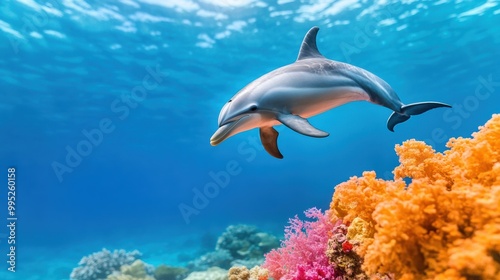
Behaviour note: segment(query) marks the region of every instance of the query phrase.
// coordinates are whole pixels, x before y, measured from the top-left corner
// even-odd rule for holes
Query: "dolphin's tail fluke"
[[[444,107],[452,107],[449,105],[444,103],[436,102],[420,102],[407,105],[403,105],[401,108],[401,112],[393,112],[389,118],[387,122],[387,127],[390,131],[394,131],[394,127],[398,124],[407,120],[413,115],[418,115],[435,108]]]

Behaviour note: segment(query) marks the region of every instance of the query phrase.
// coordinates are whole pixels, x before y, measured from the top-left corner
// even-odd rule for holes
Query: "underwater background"
[[[82,257],[103,249],[140,250],[146,263],[181,266],[212,249],[216,239],[228,225],[241,223],[254,225],[280,236],[288,219],[311,207],[328,208],[335,185],[367,170],[375,170],[380,177],[388,179],[398,162],[393,146],[411,138],[425,141],[441,152],[449,137],[468,136],[500,109],[500,1],[446,1],[276,0],[130,0],[108,1],[60,0],[7,0],[0,3],[0,129],[2,137],[0,168],[5,180],[0,192],[0,220],[7,224],[7,169],[16,168],[16,273],[8,271],[8,227],[0,226],[0,279],[67,279]],[[304,34],[313,26],[319,26],[318,48],[327,58],[349,63],[371,71],[389,83],[405,103],[433,100],[451,104],[453,109],[435,109],[397,126],[394,133],[387,130],[386,121],[391,112],[383,107],[364,102],[350,103],[310,119],[311,124],[330,133],[330,137],[319,139],[303,136],[283,126],[277,127],[283,160],[274,159],[263,150],[256,130],[238,134],[214,148],[208,142],[216,128],[219,112],[225,102],[248,83],[269,71],[295,61]],[[201,200],[199,195],[208,184],[220,186],[212,196]]]

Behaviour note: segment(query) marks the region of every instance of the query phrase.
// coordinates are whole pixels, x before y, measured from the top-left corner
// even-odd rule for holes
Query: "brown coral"
[[[374,227],[373,236],[367,236],[357,252],[364,260],[363,269],[370,275],[389,273],[398,279],[500,279],[500,115],[494,115],[489,122],[470,138],[451,139],[447,145],[450,149],[442,153],[437,153],[429,146],[422,142],[411,140],[395,147],[400,160],[400,165],[394,169],[395,180],[387,181],[376,179],[375,172],[365,172],[362,177],[353,177],[347,182],[337,186],[331,205],[332,213],[346,222],[359,218]],[[409,178],[413,181],[407,187],[402,178]]]
[[[334,267],[335,273],[343,279],[367,280],[368,278],[366,274],[361,269],[361,261],[359,255],[352,249],[358,245],[350,242],[357,242],[354,240],[348,240],[347,233],[348,235],[348,229],[347,225],[337,222],[332,233],[332,237],[328,243],[328,248],[325,254],[328,256],[330,264]]]

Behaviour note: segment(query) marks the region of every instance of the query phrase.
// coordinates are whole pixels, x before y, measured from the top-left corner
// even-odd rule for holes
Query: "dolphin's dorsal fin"
[[[300,60],[310,58],[314,58],[323,57],[323,56],[319,51],[317,47],[316,40],[317,34],[320,28],[315,26],[310,29],[305,36],[302,43],[298,56],[297,60]]]

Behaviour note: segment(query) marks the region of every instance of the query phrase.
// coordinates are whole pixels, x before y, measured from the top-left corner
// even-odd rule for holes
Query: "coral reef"
[[[195,272],[190,273],[187,278],[184,279],[186,280],[228,280],[228,271],[224,269],[216,267],[212,267],[205,271]]]
[[[227,269],[231,266],[231,262],[234,260],[228,250],[221,249],[207,253],[192,261],[188,263],[188,268],[195,271],[201,271],[206,270],[211,267],[218,267],[222,268]]]
[[[264,260],[263,255],[273,249],[279,246],[278,238],[270,234],[260,231],[254,226],[241,224],[228,226],[224,232],[217,240],[215,251],[210,252],[192,261],[188,264],[188,268],[195,271],[202,271],[214,266],[227,269],[233,266],[242,266],[251,267],[262,264]]]
[[[266,259],[262,267],[268,269],[270,276],[276,279],[305,280],[312,280],[333,279],[334,275],[333,267],[329,263],[329,259],[325,253],[327,249],[330,236],[334,228],[334,224],[330,221],[329,217],[316,208],[313,208],[305,212],[306,217],[316,221],[301,221],[297,216],[293,219],[290,219],[290,225],[285,228],[285,240],[281,243],[281,248],[273,250],[266,255]]]
[[[259,232],[256,227],[248,225],[241,224],[239,225],[234,225],[228,226],[224,233],[217,239],[216,250],[227,250],[234,259],[243,259],[262,258],[263,255],[273,249],[279,246],[279,240],[274,236],[264,232]]]
[[[79,266],[73,270],[70,276],[71,280],[179,280],[183,279],[194,280],[198,279],[209,280],[217,280],[228,279],[228,269],[232,266],[245,266],[252,267],[262,264],[264,254],[280,245],[278,239],[273,235],[259,231],[256,227],[247,225],[234,225],[228,227],[224,233],[216,240],[209,235],[203,235],[202,240],[205,247],[211,239],[216,249],[211,252],[207,253],[188,263],[187,268],[161,265],[156,268],[138,259],[141,255],[138,251],[128,252],[121,250],[109,251],[105,249],[85,257],[79,262]],[[267,270],[256,268],[250,271],[259,280],[267,279]]]
[[[296,216],[285,229],[285,239],[276,250],[277,240],[274,236],[259,231],[254,227],[246,225],[231,226],[218,238],[215,250],[200,257],[189,264],[190,273],[185,280],[359,280],[376,279],[385,280],[400,279],[404,280],[443,279],[457,280],[476,279],[495,280],[500,279],[500,115],[495,115],[471,138],[450,139],[447,150],[439,154],[423,142],[412,140],[406,141],[395,148],[401,162],[394,170],[394,178],[390,180],[378,179],[374,171],[364,172],[361,177],[353,177],[336,187],[329,210],[322,212],[315,208],[306,211],[305,216],[310,220],[302,221]],[[123,250],[111,252],[106,249],[83,258],[71,274],[71,280],[179,280],[186,276],[187,269],[159,266],[152,277],[152,267],[137,259],[140,254],[136,251],[127,253]],[[263,255],[270,250],[261,266],[254,266],[261,263]]]
[[[285,239],[280,248],[267,254],[263,266],[275,280],[304,279],[401,279],[405,280],[434,279],[500,279],[500,115],[495,115],[471,138],[449,139],[447,152],[438,153],[423,142],[410,140],[396,146],[396,152],[400,159],[400,165],[394,169],[394,180],[377,179],[375,172],[364,172],[362,177],[354,177],[336,187],[330,207],[324,214],[314,208],[305,213],[307,217],[317,219],[313,222],[302,222],[296,217],[286,229]],[[249,270],[244,268],[231,268],[229,276],[233,279],[250,279]]]
[[[160,265],[155,269],[154,274],[154,276],[156,280],[179,280],[184,279],[185,274],[189,271],[185,268],[179,267],[173,267],[165,265]]]
[[[114,272],[120,271],[120,268],[124,265],[131,265],[141,254],[137,251],[127,252],[124,250],[116,250],[112,252],[104,248],[103,250],[82,258],[78,267],[74,268],[70,275],[70,280],[95,280],[106,279],[106,277]]]

